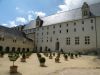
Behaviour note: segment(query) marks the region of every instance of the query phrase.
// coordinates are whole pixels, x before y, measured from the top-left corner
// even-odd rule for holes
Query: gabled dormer
[[[43,23],[43,19],[42,21],[39,16],[37,16],[36,23],[36,27],[42,27]]]
[[[82,8],[81,7],[82,13],[82,18],[86,18],[90,17],[91,13],[90,15],[90,9],[89,5],[85,2],[84,1]]]

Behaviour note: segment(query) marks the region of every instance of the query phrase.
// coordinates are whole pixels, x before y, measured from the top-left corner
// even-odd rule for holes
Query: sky
[[[100,2],[100,0],[0,0],[0,25],[2,25],[8,27],[18,26],[19,25],[23,25],[28,23],[32,20],[36,19],[37,16],[44,17],[54,14],[70,10],[80,7],[81,7],[84,2],[87,2],[88,4],[92,4]]]

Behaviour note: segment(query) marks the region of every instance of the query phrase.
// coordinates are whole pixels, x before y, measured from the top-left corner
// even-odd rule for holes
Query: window
[[[68,29],[66,29],[67,34],[68,33]]]
[[[93,19],[91,19],[91,23],[93,23]]]
[[[74,28],[74,32],[76,32],[76,28]]]
[[[58,41],[58,38],[57,39]]]
[[[2,37],[0,37],[0,41],[3,41],[6,40]]]
[[[16,44],[16,39],[15,42]]]
[[[48,43],[48,40],[47,41]]]
[[[84,16],[87,16],[88,15],[87,11],[84,11]]]
[[[38,26],[40,22],[38,21],[36,21],[36,22]]]
[[[43,40],[42,41],[43,43]]]
[[[52,27],[55,28],[55,25]]]
[[[68,24],[65,25],[68,27]]]
[[[23,41],[23,43],[24,45],[25,41]]]
[[[48,31],[47,34],[48,36]]]
[[[85,36],[85,44],[90,44],[90,36]]]
[[[74,22],[74,25],[76,25],[76,22]]]
[[[55,31],[53,31],[53,34],[55,34]]]
[[[46,28],[49,29],[49,27]]]
[[[43,31],[42,34],[43,36]]]
[[[52,36],[50,39],[50,42],[52,42]]]
[[[3,41],[6,39],[2,38],[2,42]]]
[[[84,24],[84,21],[82,21],[82,24]]]
[[[61,30],[58,32],[61,33]]]
[[[91,26],[91,30],[95,29],[93,28],[95,27]]]
[[[44,30],[44,28],[42,26],[42,30]]]
[[[75,37],[75,45],[79,45],[79,37]]]
[[[84,31],[84,27],[83,26],[82,31]]]
[[[2,38],[0,36],[0,40],[2,40]]]
[[[61,23],[59,27],[61,28]]]
[[[16,40],[13,40],[14,43],[16,43]]]
[[[66,40],[66,44],[69,45],[70,45],[70,37],[67,37]]]

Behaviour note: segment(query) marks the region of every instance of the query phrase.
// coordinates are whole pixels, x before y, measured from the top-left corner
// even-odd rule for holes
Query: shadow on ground
[[[9,73],[9,75],[22,75],[22,73],[18,72],[16,73]]]

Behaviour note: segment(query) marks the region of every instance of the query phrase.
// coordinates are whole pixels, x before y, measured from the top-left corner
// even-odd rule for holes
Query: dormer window
[[[39,16],[38,16],[36,20],[36,27],[41,27],[43,23],[43,19],[42,21]]]
[[[82,17],[84,18],[88,18],[90,15],[90,9],[87,3],[85,1],[84,3],[81,9],[82,9]]]

